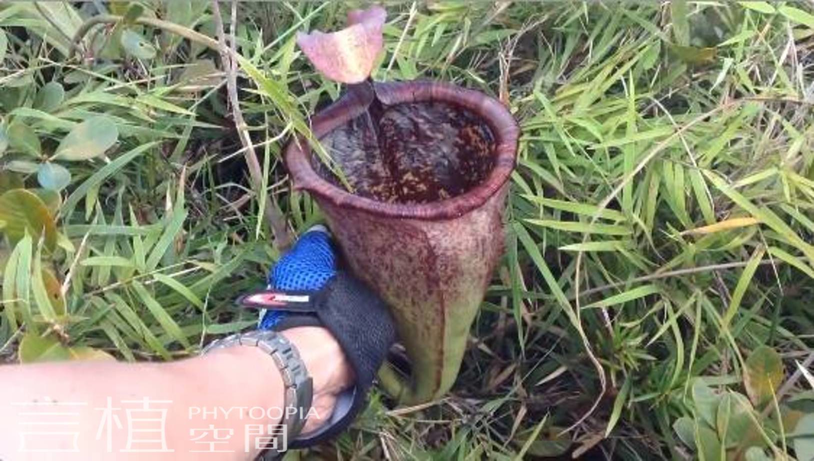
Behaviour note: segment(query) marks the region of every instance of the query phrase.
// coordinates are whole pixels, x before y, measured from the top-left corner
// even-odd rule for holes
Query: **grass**
[[[797,366],[811,367],[814,321],[808,300],[814,286],[814,11],[810,2],[676,2],[659,4],[642,2],[581,3],[387,2],[386,53],[374,74],[376,80],[434,78],[492,94],[508,104],[523,128],[508,207],[506,252],[477,320],[457,386],[447,398],[423,407],[392,409],[379,393],[351,432],[316,451],[328,457],[412,459],[512,459],[527,456],[597,456],[630,459],[722,457],[721,439],[731,458],[810,456],[801,433],[811,433],[812,386]],[[276,203],[295,234],[321,219],[309,196],[291,190],[279,154],[287,134],[303,130],[308,116],[342,89],[316,75],[295,46],[295,31],[340,28],[351,2],[240,3],[237,18],[240,108],[259,159],[264,195],[249,179],[218,53],[163,29],[131,23],[90,30],[77,57],[69,59],[70,40],[85,19],[103,13],[127,15],[127,4],[49,3],[0,4],[0,87],[2,123],[0,189],[38,188],[37,166],[50,158],[70,130],[89,117],[103,114],[119,129],[116,146],[90,160],[54,161],[69,172],[69,184],[58,194],[41,194],[58,227],[57,249],[50,253],[30,237],[8,238],[2,249],[3,314],[0,321],[0,346],[7,361],[16,360],[26,335],[42,335],[62,347],[106,352],[124,360],[165,360],[190,355],[211,335],[235,332],[254,320],[230,307],[235,297],[262,284],[263,273],[281,254],[263,220],[268,200]],[[717,420],[704,422],[710,398],[749,393],[744,413],[762,424],[758,444],[745,435],[732,442],[719,425],[723,406],[716,402]],[[144,2],[144,18],[152,15],[217,38],[210,2]],[[755,382],[770,384],[773,405],[755,394]],[[136,33],[135,41],[116,41],[124,29]],[[229,29],[229,2],[220,8]],[[59,90],[42,91],[50,81],[62,86]],[[40,149],[25,147],[33,134]],[[765,365],[777,353],[782,364]]]

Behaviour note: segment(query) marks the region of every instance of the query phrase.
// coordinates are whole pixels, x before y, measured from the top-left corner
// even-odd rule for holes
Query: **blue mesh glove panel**
[[[329,235],[322,226],[316,226],[304,234],[290,251],[282,257],[269,273],[268,280],[268,288],[277,290],[290,291],[319,291],[336,273],[336,257],[332,248]],[[285,313],[278,311],[267,311],[263,315],[258,328],[264,330],[273,328],[285,317]]]
[[[327,233],[320,230],[315,229],[307,232],[301,237],[291,251],[282,257],[269,274],[268,282],[270,289],[290,291],[317,291],[323,288],[326,283],[336,272],[336,258]]]

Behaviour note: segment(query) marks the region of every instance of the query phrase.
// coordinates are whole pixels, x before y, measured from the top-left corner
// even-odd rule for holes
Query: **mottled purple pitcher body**
[[[375,83],[376,118],[382,121],[370,136],[379,140],[362,140],[359,145],[370,145],[347,162],[337,161],[356,193],[350,193],[320,165],[302,140],[288,144],[284,156],[296,188],[308,190],[320,205],[352,271],[377,291],[389,304],[396,320],[399,336],[411,361],[412,377],[398,397],[402,403],[413,404],[435,399],[449,390],[458,374],[470,328],[503,248],[504,237],[502,217],[509,177],[514,166],[519,129],[511,114],[497,101],[475,91],[433,82]],[[314,135],[331,143],[346,142],[347,135],[336,131],[368,115],[373,92],[351,92],[312,118]],[[391,134],[403,126],[415,126],[417,135]],[[404,113],[414,107],[422,113],[414,116]],[[427,149],[413,147],[419,141],[427,143]],[[430,151],[436,142],[439,150]]]

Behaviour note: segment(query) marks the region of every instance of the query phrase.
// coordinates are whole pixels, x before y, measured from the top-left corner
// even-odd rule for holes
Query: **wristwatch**
[[[201,354],[207,354],[213,351],[238,346],[252,346],[257,347],[271,356],[280,371],[285,388],[284,409],[282,418],[279,424],[287,440],[292,440],[301,432],[311,408],[313,397],[313,388],[312,379],[296,347],[286,338],[278,332],[270,330],[256,330],[251,332],[234,334],[224,338],[213,341],[202,350]],[[264,454],[275,456],[286,449],[275,442]],[[274,430],[272,434],[281,434],[280,430]]]

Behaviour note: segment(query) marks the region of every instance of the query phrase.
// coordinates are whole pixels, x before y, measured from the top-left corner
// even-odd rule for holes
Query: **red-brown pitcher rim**
[[[310,149],[304,139],[292,140],[285,149],[285,160],[296,189],[305,190],[337,207],[366,211],[378,216],[429,220],[448,219],[458,217],[481,206],[507,182],[515,166],[519,127],[507,108],[498,101],[480,92],[444,83],[428,81],[375,83],[376,93],[380,100],[387,105],[412,102],[442,101],[460,106],[483,118],[495,136],[495,163],[492,170],[483,182],[465,193],[452,198],[424,204],[387,203],[355,195],[325,180],[313,169],[310,159]],[[312,130],[317,139],[359,114],[366,107],[359,98],[345,96],[315,115],[312,120]]]

